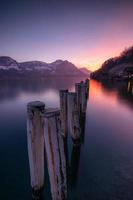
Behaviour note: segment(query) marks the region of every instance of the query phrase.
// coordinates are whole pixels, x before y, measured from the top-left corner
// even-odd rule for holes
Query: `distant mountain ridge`
[[[18,62],[10,57],[5,56],[1,56],[0,59],[0,78],[7,77],[15,77],[13,76],[22,77],[20,76],[27,77],[33,77],[56,76],[85,76],[86,74],[75,66],[74,64],[66,60],[57,60],[51,63],[48,63],[40,61],[32,61],[22,62]]]
[[[113,79],[123,79],[129,77],[133,77],[133,46],[131,46],[123,51],[118,57],[111,58],[107,60],[102,64],[101,68],[97,70],[91,74],[91,77],[98,80]]]
[[[80,71],[86,74],[86,75],[90,75],[91,74],[91,70],[86,69],[88,68],[83,67],[79,69],[81,70]]]
[[[19,65],[17,61],[9,57],[5,56],[1,56],[0,59],[0,70],[7,70],[14,69],[18,70],[19,68],[19,66],[17,65]]]

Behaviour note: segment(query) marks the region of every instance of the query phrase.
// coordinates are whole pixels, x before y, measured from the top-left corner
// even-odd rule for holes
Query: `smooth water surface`
[[[75,151],[70,140],[68,144],[69,154],[69,168],[70,172],[69,191],[69,200],[133,200],[133,103],[132,98],[127,95],[126,90],[126,83],[119,83],[119,86],[112,88],[103,86],[102,84],[95,81],[91,81],[86,116],[86,121],[84,143]],[[26,125],[26,104],[30,101],[39,100],[45,102],[46,106],[51,107],[49,106],[55,107],[59,106],[59,98],[58,89],[68,89],[72,91],[74,90],[74,83],[81,81],[84,78],[50,78],[52,79],[38,80],[40,81],[32,80],[0,81],[0,200],[31,200],[31,195],[29,171],[27,148]],[[44,195],[46,200],[51,200],[48,176],[47,171],[45,174],[45,182]]]

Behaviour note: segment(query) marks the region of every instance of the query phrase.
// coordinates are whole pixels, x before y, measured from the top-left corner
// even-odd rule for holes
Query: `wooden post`
[[[81,137],[82,142],[84,142],[84,140],[85,126],[86,110],[87,106],[88,94],[88,80],[89,82],[88,78],[85,82],[77,83],[75,85],[75,89],[77,96],[77,102],[78,108],[80,119]]]
[[[80,115],[81,111],[81,106],[82,108],[81,103],[81,83],[76,83],[75,86],[75,91],[77,95],[77,105],[79,113]]]
[[[64,142],[63,137],[61,134],[61,129],[60,110],[58,109],[56,110],[54,110],[46,111],[44,115],[44,136],[45,146],[47,158],[48,168],[50,181],[52,198],[54,200],[67,200],[67,177],[66,172],[67,174],[66,161],[66,157],[64,147]]]
[[[82,85],[81,83],[81,109],[83,115],[86,111],[87,105],[87,86],[84,82]]]
[[[83,81],[79,83],[76,83],[75,85],[75,89],[77,96],[77,102],[78,110],[80,114],[81,116],[81,114],[86,112],[87,103],[89,90],[89,79],[85,79],[87,80],[84,82]]]
[[[67,109],[67,98],[68,90],[60,90],[59,95],[60,93],[60,107],[61,121],[61,134],[65,137],[67,137],[68,133],[68,124]]]
[[[88,100],[89,90],[89,83],[90,83],[88,78],[87,80],[86,78],[85,83],[87,87],[86,90],[87,88],[86,93],[86,97]]]
[[[68,112],[69,126],[72,138],[75,144],[78,142],[79,144],[81,132],[80,123],[80,116],[77,105],[77,97],[76,93],[74,93],[70,92],[69,94],[68,92]]]
[[[86,85],[87,83],[88,89],[89,87],[89,80],[88,77],[85,81]]]
[[[35,199],[39,199],[44,183],[44,133],[44,125],[42,117],[42,113],[43,115],[45,110],[45,104],[42,102],[36,101],[34,102],[30,102],[27,106],[27,131],[28,149],[29,163],[30,167],[30,171],[31,185],[34,197],[33,195],[34,200]]]

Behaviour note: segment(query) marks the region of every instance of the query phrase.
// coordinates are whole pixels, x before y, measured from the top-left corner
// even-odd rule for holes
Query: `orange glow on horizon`
[[[108,26],[107,26],[102,29],[102,35],[99,36],[99,38],[97,38],[97,43],[93,45],[95,46],[90,48],[88,48],[88,51],[84,51],[76,61],[75,63],[78,63],[78,66],[85,67],[88,69],[92,70],[90,71],[94,71],[99,68],[100,68],[103,62],[112,57],[115,57],[120,55],[120,54],[124,49],[129,47],[133,45],[133,42],[132,31],[129,26],[130,23],[132,23],[132,7],[127,9],[126,13],[124,14],[123,14],[125,11],[126,10],[124,6],[123,9],[118,15],[116,19],[109,22]]]
[[[133,43],[133,42],[130,41],[126,42],[124,42],[121,46],[116,40],[116,45],[114,49],[114,45],[115,41],[114,42],[110,41],[109,41],[107,46],[106,47],[106,43],[104,43],[100,45],[99,46],[99,47],[92,52],[91,52],[89,56],[85,56],[85,60],[84,58],[82,62],[79,61],[77,65],[79,67],[85,67],[90,70],[93,71],[94,71],[101,67],[102,64],[107,60],[112,57],[116,57],[120,55],[120,54],[125,48],[130,47]],[[124,44],[126,44],[128,45],[124,45]]]
[[[100,46],[85,59],[82,61],[81,62],[79,61],[77,65],[80,69],[80,67],[85,67],[90,70],[93,71],[94,71],[101,67],[102,64],[107,60],[112,57],[116,57],[119,56],[122,51],[126,48],[132,45],[130,42],[130,45],[125,45],[127,46],[121,45],[123,46],[122,48],[118,45],[116,43],[116,47],[113,49],[114,45],[113,47],[114,44],[110,44],[112,43],[111,40],[109,44],[108,42],[108,44],[110,48],[107,47],[103,45],[103,46],[101,49]]]

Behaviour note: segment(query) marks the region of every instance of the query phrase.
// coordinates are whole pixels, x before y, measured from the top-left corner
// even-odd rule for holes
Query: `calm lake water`
[[[104,86],[102,84],[95,81],[91,81],[86,116],[86,121],[84,142],[75,153],[70,138],[68,143],[69,155],[69,170],[71,170],[69,189],[69,200],[133,200],[133,99],[127,93],[127,88],[126,83],[119,83],[117,87],[108,85]],[[26,126],[26,104],[30,101],[37,100],[44,101],[47,106],[59,106],[59,100],[58,89],[68,89],[72,91],[74,90],[74,83],[82,80],[84,78],[56,78],[36,81],[27,81],[23,80],[15,81],[1,81],[0,84],[0,200],[31,200],[31,194],[27,147]],[[45,180],[44,199],[51,200],[49,182],[47,173],[45,173]]]

